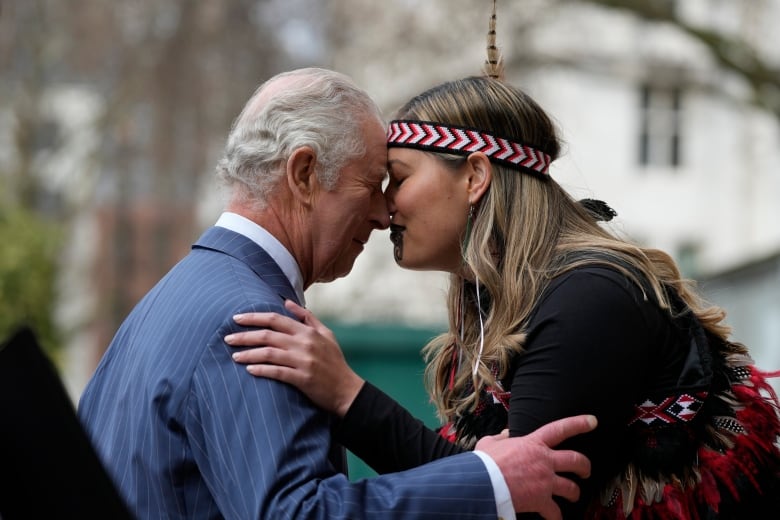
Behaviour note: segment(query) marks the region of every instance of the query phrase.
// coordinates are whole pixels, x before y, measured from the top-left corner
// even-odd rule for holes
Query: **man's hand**
[[[561,520],[561,511],[552,496],[559,496],[571,501],[576,501],[579,497],[579,488],[575,482],[559,475],[559,473],[573,473],[583,478],[590,476],[590,462],[585,456],[575,451],[555,450],[553,448],[570,437],[591,431],[596,427],[597,422],[595,417],[589,414],[561,419],[550,423],[523,437],[506,438],[506,433],[482,438],[477,444],[476,449],[488,454],[497,464],[507,483],[516,512],[539,512],[545,519]]]

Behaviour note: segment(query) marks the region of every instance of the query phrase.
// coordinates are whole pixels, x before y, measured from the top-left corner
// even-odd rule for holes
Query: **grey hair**
[[[372,116],[384,125],[381,110],[365,91],[356,86],[348,76],[329,70],[317,68],[306,68],[280,74],[268,80],[256,90],[232,125],[223,154],[216,168],[217,179],[243,202],[250,202],[260,208],[266,206],[270,194],[284,174],[282,166],[296,149],[307,145],[315,151],[317,160],[316,174],[325,189],[331,190],[336,186],[341,169],[349,162],[365,153],[366,145],[362,130],[363,123]],[[281,78],[291,78],[290,82],[261,103],[256,101],[268,86]]]

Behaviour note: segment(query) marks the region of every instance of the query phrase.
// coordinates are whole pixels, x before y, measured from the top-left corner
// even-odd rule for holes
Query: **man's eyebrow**
[[[371,175],[370,179],[377,179],[383,182],[388,176],[389,174],[388,170],[386,166],[382,166],[384,167],[379,167],[374,170]]]

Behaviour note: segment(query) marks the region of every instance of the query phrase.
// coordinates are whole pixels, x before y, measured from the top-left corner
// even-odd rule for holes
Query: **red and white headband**
[[[395,120],[390,122],[387,139],[388,147],[409,147],[428,151],[468,155],[475,152],[482,152],[493,162],[515,169],[544,176],[549,176],[549,166],[552,160],[550,155],[528,146],[482,132],[471,128],[441,124],[433,122],[402,120]]]

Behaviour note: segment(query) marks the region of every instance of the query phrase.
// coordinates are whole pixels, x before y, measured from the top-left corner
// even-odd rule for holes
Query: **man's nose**
[[[369,215],[369,218],[373,225],[377,229],[387,229],[390,224],[390,218],[386,201],[384,195],[379,191],[372,196],[371,207],[371,211]]]
[[[394,191],[390,186],[384,191],[384,196],[386,207],[391,216],[396,210],[394,200]]]

